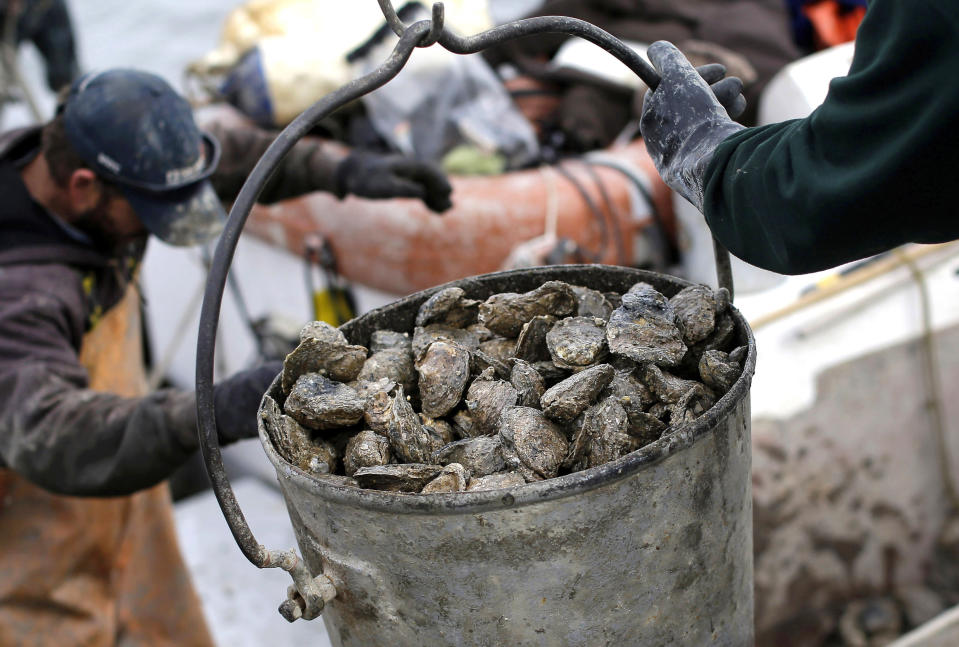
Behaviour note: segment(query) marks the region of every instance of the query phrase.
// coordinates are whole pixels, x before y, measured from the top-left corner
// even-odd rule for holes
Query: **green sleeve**
[[[874,254],[909,242],[930,243],[959,239],[959,211],[953,190],[959,183],[959,32],[959,3],[928,0],[876,0],[871,3],[858,34],[854,59],[848,76],[833,80],[825,102],[807,118],[747,129],[729,137],[718,147],[706,173],[704,213],[712,232],[733,254],[751,263],[780,273],[795,274],[820,270]]]

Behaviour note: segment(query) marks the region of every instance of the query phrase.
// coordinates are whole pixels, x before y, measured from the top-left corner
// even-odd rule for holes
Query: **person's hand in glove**
[[[400,155],[367,153],[356,151],[347,156],[337,167],[335,184],[338,198],[350,194],[365,198],[380,199],[399,197],[419,198],[428,208],[439,213],[451,207],[451,185],[440,168],[433,164],[419,161]]]
[[[282,362],[277,361],[266,363],[256,368],[240,372],[214,386],[214,412],[219,439],[222,444],[228,444],[238,440],[255,437],[257,433],[257,414],[261,399],[273,380],[282,371]]]
[[[661,76],[659,85],[645,94],[640,125],[647,149],[664,181],[701,211],[703,206],[704,174],[715,150],[722,141],[745,127],[731,120],[730,115],[738,116],[745,107],[745,99],[741,96],[742,83],[734,77],[722,78],[725,71],[720,65],[703,66],[697,70],[674,45],[665,41],[659,41],[648,47],[647,56]]]

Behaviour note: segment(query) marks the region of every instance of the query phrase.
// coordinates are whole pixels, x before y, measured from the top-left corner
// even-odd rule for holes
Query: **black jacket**
[[[909,242],[936,243],[959,238],[959,218],[955,191],[959,162],[959,3],[928,0],[873,0],[859,29],[854,59],[848,76],[833,80],[824,103],[807,118],[743,130],[720,144],[706,172],[704,214],[713,234],[735,255],[754,265],[787,274],[811,272],[869,256]]]

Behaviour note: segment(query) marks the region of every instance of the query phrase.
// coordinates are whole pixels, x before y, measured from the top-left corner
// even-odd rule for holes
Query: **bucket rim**
[[[397,514],[458,514],[482,512],[507,507],[518,507],[562,498],[611,484],[658,463],[701,440],[741,404],[748,404],[749,391],[756,364],[756,347],[753,333],[743,315],[731,303],[730,310],[741,338],[745,336],[746,358],[740,377],[713,406],[693,421],[680,426],[669,434],[618,459],[592,468],[540,481],[495,490],[433,494],[387,492],[338,484],[312,475],[287,462],[274,448],[265,428],[262,416],[258,416],[258,430],[261,443],[282,484],[286,479],[326,500],[372,510]],[[542,275],[544,280],[562,280],[586,272],[615,272],[623,278],[637,276],[637,282],[647,279],[676,285],[676,291],[698,284],[675,276],[627,267],[591,264],[539,267],[490,273],[450,282],[420,291],[370,311],[343,325],[347,329],[359,321],[381,315],[385,312],[421,303],[437,291],[451,287],[465,287],[472,283]],[[264,397],[277,392],[281,375],[277,375]]]

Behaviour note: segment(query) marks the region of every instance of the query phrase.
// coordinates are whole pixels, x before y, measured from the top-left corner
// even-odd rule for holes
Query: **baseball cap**
[[[137,216],[154,235],[173,245],[193,245],[211,240],[221,231],[226,214],[209,180],[219,160],[219,144],[213,136],[197,129],[189,103],[160,77],[149,73],[128,68],[86,74],[75,81],[59,110],[63,116],[65,133],[78,155],[99,176],[116,184],[131,204]]]

